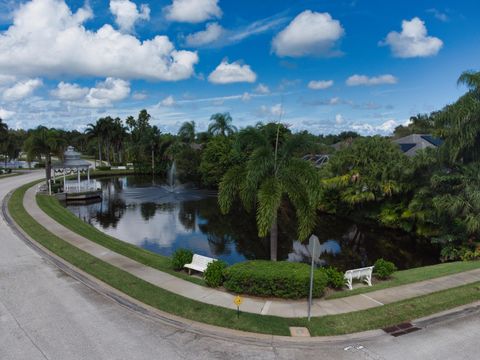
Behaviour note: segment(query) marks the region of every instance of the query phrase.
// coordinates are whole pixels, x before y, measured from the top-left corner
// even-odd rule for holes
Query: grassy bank
[[[12,177],[16,176],[21,175],[20,173],[12,172],[13,173],[5,174],[0,174],[0,179]]]
[[[62,206],[56,198],[44,195],[37,195],[37,202],[40,208],[47,214],[65,227],[86,238],[115,252],[130,258],[138,262],[151,267],[168,273],[181,278],[201,285],[205,284],[203,279],[193,277],[183,273],[174,271],[172,267],[171,258],[162,256],[125,242],[110,236],[90,225],[78,218]]]
[[[325,299],[332,299],[346,297],[358,294],[365,293],[407,284],[436,278],[444,276],[456,274],[462,272],[480,268],[480,261],[459,261],[457,262],[445,263],[399,271],[398,271],[393,274],[391,279],[380,282],[371,287],[362,287],[356,288],[354,283],[354,290],[346,290],[330,293]]]
[[[480,299],[480,282],[439,292],[424,296],[362,311],[345,314],[313,318],[310,323],[303,319],[289,319],[271,316],[266,316],[244,313],[237,319],[235,311],[194,301],[159,288],[88,254],[64,241],[50,232],[39,224],[27,213],[23,206],[23,199],[25,192],[33,183],[21,187],[14,192],[8,204],[10,214],[21,228],[39,243],[65,260],[93,276],[134,298],[159,309],[182,317],[215,325],[247,331],[281,335],[289,335],[288,326],[307,326],[313,336],[344,334],[389,326],[451,308],[473,302]]]

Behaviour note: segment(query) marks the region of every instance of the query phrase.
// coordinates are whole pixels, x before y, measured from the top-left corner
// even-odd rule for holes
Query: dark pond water
[[[103,191],[103,199],[101,203],[87,204],[68,204],[67,208],[74,214],[106,233],[122,240],[159,254],[170,256],[177,248],[189,248],[195,253],[221,259],[231,264],[249,259],[269,259],[269,240],[258,237],[253,214],[246,213],[240,207],[227,216],[220,214],[215,193],[181,187],[173,193],[160,181],[154,181],[151,177],[127,176],[97,180]],[[400,268],[408,268],[437,263],[439,250],[432,248],[428,241],[417,239],[409,234],[356,223],[345,219],[327,215],[320,215],[318,221],[318,226],[313,233],[319,237],[322,247],[321,264],[336,266],[343,270],[356,267],[372,265],[375,260],[381,257],[392,261]],[[279,223],[279,259],[288,259],[294,261],[309,261],[307,248],[296,240],[293,216],[286,211],[282,213]]]

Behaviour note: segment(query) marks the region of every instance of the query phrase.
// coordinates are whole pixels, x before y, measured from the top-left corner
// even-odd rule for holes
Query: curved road
[[[396,338],[385,334],[356,344],[347,341],[305,345],[286,344],[274,347],[267,343],[223,340],[184,331],[157,320],[150,319],[125,308],[101,295],[65,274],[28,247],[11,231],[4,219],[0,217],[0,360],[35,359],[129,359],[334,359],[478,359],[477,341],[480,336],[480,310],[472,311],[466,316],[456,316],[437,323],[427,321],[428,326],[420,331]],[[37,172],[0,180],[0,200],[12,189],[43,175]]]

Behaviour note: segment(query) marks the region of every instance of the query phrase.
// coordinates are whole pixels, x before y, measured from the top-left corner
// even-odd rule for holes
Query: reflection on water
[[[249,259],[269,259],[269,239],[258,238],[254,214],[247,213],[240,208],[227,215],[222,215],[218,207],[215,193],[183,187],[178,189],[173,193],[165,188],[164,184],[147,177],[135,176],[100,179],[103,196],[102,202],[93,204],[70,204],[66,207],[79,217],[106,233],[122,240],[163,255],[171,255],[177,248],[188,248],[196,253],[225,260],[230,264]],[[438,258],[438,250],[432,249],[429,243],[415,238],[407,234],[365,225],[356,224],[348,220],[322,214],[318,220],[318,226],[314,232],[320,239],[322,250],[320,264],[325,265],[333,265],[343,270],[356,267],[371,265],[376,259],[381,257],[393,261],[400,269],[435,263]],[[279,227],[279,259],[308,262],[310,259],[305,245],[295,241],[295,225],[292,214],[283,211]]]

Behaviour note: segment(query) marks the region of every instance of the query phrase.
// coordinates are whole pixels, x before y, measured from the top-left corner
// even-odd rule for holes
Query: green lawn
[[[45,195],[37,195],[37,202],[40,208],[51,217],[64,226],[76,233],[115,252],[130,258],[143,264],[171,274],[181,278],[201,285],[205,284],[204,280],[199,278],[190,276],[185,273],[174,271],[172,267],[171,258],[162,256],[125,242],[110,236],[90,225],[78,218],[62,206],[56,198]]]
[[[480,299],[480,282],[459,287],[367,310],[345,314],[312,318],[311,323],[304,319],[292,319],[243,313],[238,320],[235,311],[226,309],[197,302],[159,288],[86,253],[62,240],[37,223],[26,211],[23,206],[23,197],[27,189],[35,183],[31,183],[21,187],[14,192],[8,204],[8,208],[12,217],[23,230],[43,246],[77,267],[130,296],[159,309],[182,317],[215,325],[247,331],[280,335],[289,335],[288,326],[307,326],[313,336],[334,335],[349,333],[384,327],[432,314],[444,310],[476,301]]]
[[[346,290],[330,293],[325,299],[331,299],[345,297],[374,291],[426,280],[480,268],[480,261],[459,261],[455,262],[445,263],[399,271],[394,273],[391,279],[380,282],[371,287],[359,287],[355,288],[355,283],[353,290]]]

